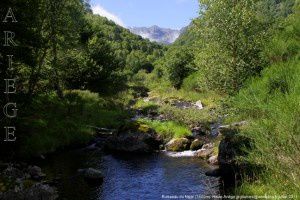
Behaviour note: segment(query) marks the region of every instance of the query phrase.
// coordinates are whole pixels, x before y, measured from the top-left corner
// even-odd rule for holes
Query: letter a
[[[16,23],[17,21],[15,17],[11,8],[9,8],[5,18],[3,21],[5,23],[9,22],[6,20],[9,18],[13,19],[12,20],[12,22]]]

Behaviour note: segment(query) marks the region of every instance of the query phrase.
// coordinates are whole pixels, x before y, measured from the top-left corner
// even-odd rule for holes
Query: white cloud
[[[108,19],[113,21],[117,24],[121,26],[125,27],[125,25],[123,21],[116,15],[108,11],[101,6],[99,5],[94,5],[96,6],[92,6],[93,13],[108,18]]]

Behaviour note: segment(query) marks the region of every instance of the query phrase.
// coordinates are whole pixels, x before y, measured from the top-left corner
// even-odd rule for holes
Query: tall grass
[[[252,139],[254,147],[246,158],[250,162],[257,165],[264,166],[265,171],[256,173],[255,179],[244,180],[243,184],[238,191],[241,194],[264,195],[262,194],[277,195],[294,195],[289,199],[299,199],[300,189],[300,58],[300,28],[300,1],[296,0],[294,8],[294,13],[288,16],[281,24],[281,29],[274,31],[275,33],[268,43],[265,48],[264,54],[272,65],[264,70],[260,77],[252,78],[248,84],[235,98],[232,103],[237,111],[237,115],[243,119],[247,119],[250,123],[248,127],[242,130],[242,134]]]
[[[254,192],[253,194],[262,193],[281,195],[279,194],[299,194],[300,188],[300,94],[300,63],[297,58],[288,62],[274,65],[264,71],[261,78],[254,78],[246,89],[242,90],[236,98],[234,102],[235,106],[238,110],[242,118],[246,118],[251,121],[251,125],[241,133],[253,140],[255,148],[251,151],[246,159],[251,162],[265,167],[266,171],[257,175],[260,181],[252,184],[247,181],[241,188],[241,193]]]

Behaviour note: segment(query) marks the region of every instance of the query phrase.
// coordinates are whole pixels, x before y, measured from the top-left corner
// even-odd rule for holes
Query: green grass
[[[168,140],[174,138],[180,138],[191,135],[192,134],[188,127],[184,125],[177,123],[173,121],[167,121],[163,122],[155,120],[141,119],[138,121],[144,124],[145,124],[156,131],[155,132],[161,136],[166,140]]]
[[[206,108],[202,110],[192,109],[183,109],[177,108],[173,106],[168,105],[164,105],[159,108],[159,112],[165,115],[167,119],[169,119],[177,122],[181,124],[184,124],[192,126],[201,125],[205,125],[208,129],[211,122],[216,120],[217,115],[216,117],[215,113]]]
[[[300,169],[299,165],[300,155],[300,85],[300,64],[299,60],[295,59],[288,62],[276,64],[264,70],[262,77],[257,77],[250,81],[249,85],[238,94],[232,102],[239,117],[249,121],[250,125],[243,129],[241,134],[250,138],[254,141],[254,148],[245,159],[249,162],[264,166],[266,170],[263,174],[259,174],[258,177],[260,184],[245,181],[241,189],[241,194],[246,193],[267,193],[280,195],[281,194],[299,194],[300,188]]]
[[[20,130],[25,130],[19,138],[22,142],[20,150],[22,155],[28,157],[53,152],[63,147],[81,145],[87,143],[93,136],[93,131],[88,127],[91,126],[110,128],[116,128],[123,124],[123,119],[127,118],[129,114],[125,112],[118,106],[111,102],[99,97],[98,94],[92,93],[88,91],[66,91],[64,99],[59,99],[55,94],[47,95],[41,95],[36,97],[31,105],[28,109],[22,111],[19,123],[21,127]]]
[[[145,114],[146,114],[152,111],[157,111],[159,107],[160,106],[156,103],[150,101],[146,102],[142,99],[138,99],[135,104],[134,104],[132,108],[135,109],[140,109],[144,115]]]

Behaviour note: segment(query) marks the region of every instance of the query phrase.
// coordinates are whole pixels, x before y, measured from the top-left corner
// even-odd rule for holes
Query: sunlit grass
[[[187,126],[185,125],[180,124],[173,121],[164,121],[164,122],[156,120],[140,119],[139,121],[147,125],[151,128],[155,130],[156,133],[162,136],[166,140],[174,138],[179,138],[191,135],[191,132]]]

